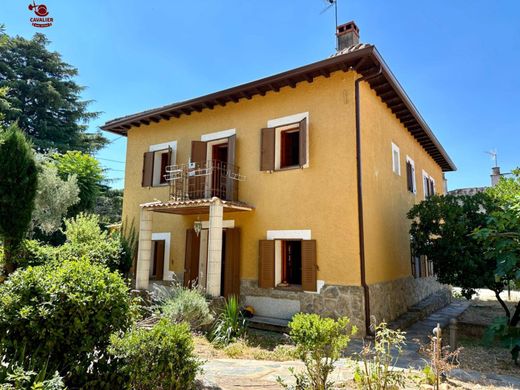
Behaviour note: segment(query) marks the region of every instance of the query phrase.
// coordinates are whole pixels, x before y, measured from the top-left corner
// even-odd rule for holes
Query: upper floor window
[[[144,153],[143,162],[143,166],[142,187],[151,187],[167,185],[167,167],[175,163],[176,157],[176,149],[177,141],[172,141],[170,142],[161,144],[151,145],[148,152]]]
[[[396,144],[392,143],[392,168],[394,173],[398,175],[401,175],[400,161],[400,151],[399,147]]]
[[[415,169],[415,165],[413,160],[408,156],[406,158],[406,163],[407,183],[407,187],[408,191],[415,194],[417,190],[416,184]]]
[[[434,195],[435,195],[436,191],[435,181],[427,172],[423,170],[423,185],[424,195],[425,199],[426,199]]]
[[[271,171],[298,167],[303,168],[308,167],[308,113],[303,113],[268,121],[269,127],[262,129],[261,138],[261,171]]]

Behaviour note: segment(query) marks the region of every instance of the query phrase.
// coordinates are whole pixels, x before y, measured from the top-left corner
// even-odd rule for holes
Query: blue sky
[[[156,0],[149,2],[133,0],[99,0],[79,1],[45,0],[55,25],[43,30],[52,42],[50,48],[59,51],[65,60],[79,69],[79,83],[88,87],[83,98],[95,100],[90,109],[103,112],[91,125],[92,130],[115,117],[205,94],[283,71],[328,57],[335,48],[333,10],[320,14],[326,5],[325,0],[202,0],[196,1]],[[458,167],[458,172],[447,174],[450,188],[488,185],[492,162],[486,151],[497,148],[499,163],[505,173],[520,164],[520,1],[448,0],[426,1],[398,0],[339,0],[339,23],[355,20],[361,31],[361,40],[375,45]],[[8,33],[30,37],[38,30],[29,23],[28,0],[2,0],[0,7],[0,23],[5,23]],[[97,154],[116,188],[123,185],[125,150],[125,139],[106,134],[114,142]]]

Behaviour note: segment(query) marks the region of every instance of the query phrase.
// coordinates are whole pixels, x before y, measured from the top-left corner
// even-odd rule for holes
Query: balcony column
[[[152,212],[141,207],[140,216],[139,241],[137,264],[136,265],[136,289],[147,289],[149,285],[149,275],[151,262],[152,252]]]
[[[223,219],[223,205],[220,199],[216,198],[213,198],[210,205],[209,214],[208,249],[207,274],[207,293],[213,296],[220,296],[221,288],[222,249]]]

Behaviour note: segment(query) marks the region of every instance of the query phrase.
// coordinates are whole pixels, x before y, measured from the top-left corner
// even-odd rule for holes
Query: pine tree
[[[87,133],[87,121],[97,117],[98,113],[88,111],[88,105],[92,102],[82,100],[80,95],[84,88],[76,83],[74,79],[78,74],[78,70],[63,61],[60,54],[47,49],[49,42],[43,34],[38,33],[30,40],[18,36],[12,37],[5,34],[0,25],[0,88],[7,88],[6,100],[8,104],[0,104],[1,123],[5,127],[17,121],[19,126],[29,137],[37,151],[44,152],[51,150],[62,152],[76,150],[91,153],[103,147],[107,141],[100,133]]]
[[[37,168],[34,155],[31,146],[23,132],[14,124],[4,131],[0,132],[0,236],[3,240],[4,250],[4,264],[6,273],[8,274],[16,270],[12,260],[14,252],[20,245],[30,225],[37,188]]]

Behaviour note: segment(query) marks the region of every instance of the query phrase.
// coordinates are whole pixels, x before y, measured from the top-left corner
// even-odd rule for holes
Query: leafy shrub
[[[157,389],[184,390],[194,388],[195,378],[200,369],[201,363],[194,355],[194,347],[188,324],[172,324],[168,319],[163,319],[150,329],[135,328],[121,336],[112,336],[109,351],[114,357],[124,362],[122,369],[129,376],[132,389],[140,390]]]
[[[210,312],[209,306],[201,290],[195,288],[191,289],[175,284],[170,287],[163,286],[157,287],[155,291],[156,301],[158,304],[160,315],[165,318],[167,318],[174,323],[178,323],[187,322],[192,330],[199,330],[205,326],[209,325],[213,321],[213,317]]]
[[[0,362],[0,390],[19,390],[23,389],[40,390],[61,390],[66,389],[62,378],[57,371],[53,375],[47,371],[47,363],[37,371],[34,360],[25,356],[25,350],[23,347],[19,353],[15,354],[17,356],[12,360],[6,360],[4,356]]]
[[[112,271],[118,270],[124,274],[131,268],[131,258],[125,251],[122,240],[119,234],[110,235],[105,231],[100,228],[99,215],[80,213],[77,217],[65,220],[65,228],[64,233],[66,237],[66,243],[58,248],[57,257],[62,261],[84,256],[95,262],[105,265]]]
[[[98,264],[93,264],[85,259],[73,261],[66,261],[57,267],[51,265],[32,267],[15,272],[4,284],[0,285],[0,346],[6,349],[6,358],[12,358],[18,345],[26,345],[28,354],[39,364],[49,361],[49,367],[67,375],[67,381],[73,381],[84,376],[93,362],[102,360],[104,351],[109,343],[109,334],[128,327],[131,321],[131,303],[127,286],[119,275]]]
[[[343,317],[336,320],[329,318],[323,318],[316,314],[308,314],[300,313],[295,315],[289,325],[291,338],[296,345],[296,353],[300,360],[302,360],[305,366],[305,372],[301,373],[293,373],[296,380],[296,389],[324,390],[330,388],[333,384],[328,379],[329,374],[334,370],[334,363],[340,358],[342,350],[347,347],[352,335],[357,332],[356,326],[350,326],[350,321],[347,317]],[[286,389],[291,388],[278,377],[278,382]]]
[[[356,366],[354,377],[355,381],[361,389],[374,390],[379,390],[394,389],[405,386],[406,377],[403,371],[394,369],[400,354],[405,344],[405,332],[389,329],[386,323],[383,322],[376,326],[374,344],[365,344],[359,355],[359,360],[363,363]],[[397,353],[392,355],[393,350]]]
[[[240,309],[238,299],[234,296],[230,296],[225,302],[224,307],[217,319],[210,334],[211,341],[218,345],[225,346],[229,345],[232,342],[244,336],[247,330],[247,321],[244,317]]]

